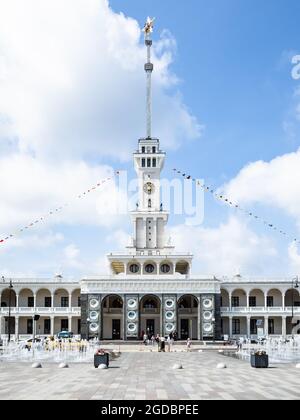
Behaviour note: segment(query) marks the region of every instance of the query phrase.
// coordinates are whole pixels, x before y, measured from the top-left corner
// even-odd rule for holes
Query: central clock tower
[[[159,140],[151,135],[152,130],[151,87],[151,78],[154,66],[151,62],[151,51],[152,41],[150,38],[150,33],[146,33],[145,43],[147,47],[147,61],[145,65],[145,70],[147,77],[147,91],[146,110],[147,132],[146,137],[139,140],[137,150],[134,154],[134,160],[135,170],[138,176],[139,192],[139,199],[137,205],[136,211],[131,213],[134,227],[133,248],[139,251],[148,250],[155,250],[160,251],[168,248],[165,236],[165,225],[167,224],[169,214],[163,210],[163,206],[161,198],[161,172],[164,166],[165,158],[165,153],[161,151]]]

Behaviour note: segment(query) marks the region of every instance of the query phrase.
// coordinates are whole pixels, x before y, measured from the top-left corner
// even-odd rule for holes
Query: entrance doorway
[[[181,339],[184,340],[188,340],[186,339],[190,338],[189,336],[189,320],[187,319],[181,319]]]
[[[115,340],[120,340],[121,338],[121,320],[112,320],[112,339]]]
[[[153,335],[155,334],[155,320],[153,319],[147,319],[146,324],[146,333],[152,336]]]

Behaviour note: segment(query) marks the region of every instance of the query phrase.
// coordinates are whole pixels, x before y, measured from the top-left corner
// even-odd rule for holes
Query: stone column
[[[72,293],[69,293],[69,309],[72,310]]]
[[[1,339],[2,331],[2,317],[0,314],[0,337]]]
[[[282,295],[282,306],[284,312],[285,309],[285,292],[283,292]]]
[[[233,330],[232,332],[233,328],[233,318],[231,315],[229,318],[229,335],[231,339],[233,336]]]
[[[202,339],[201,332],[201,295],[196,297],[198,297],[198,341],[200,341]]]
[[[247,318],[247,336],[250,340],[251,334],[251,318],[249,315]]]
[[[229,295],[229,308],[231,312],[232,309],[232,293],[230,290]]]
[[[71,332],[72,332],[72,317],[73,316],[69,315],[68,320],[68,331]]]
[[[54,323],[55,319],[54,316],[51,316],[50,319],[50,335],[53,336],[54,336]]]
[[[286,335],[286,318],[284,315],[282,318],[282,336],[285,337],[286,337],[287,333]]]
[[[127,304],[126,299],[126,295],[122,295],[124,296],[121,296],[123,300],[123,320],[121,332],[122,336],[122,340],[125,341],[126,339],[126,326],[127,310],[126,306]]]
[[[267,305],[268,301],[267,303],[268,294],[266,292],[264,296],[265,302],[265,308],[268,308],[268,303]]]
[[[19,306],[19,294],[16,294],[16,308],[20,307]]]
[[[51,308],[54,308],[54,294],[51,294]]]
[[[265,317],[264,320],[264,328],[265,336],[268,336],[269,334],[268,325],[269,317]]]
[[[18,340],[19,336],[19,318],[17,315],[15,318],[15,340]]]
[[[246,294],[246,300],[247,300],[246,305],[248,312],[250,308],[249,301],[250,297],[250,293],[248,291]]]
[[[36,300],[37,302],[36,298],[36,294],[34,294],[33,297],[34,301],[33,306],[35,310],[36,307]]]

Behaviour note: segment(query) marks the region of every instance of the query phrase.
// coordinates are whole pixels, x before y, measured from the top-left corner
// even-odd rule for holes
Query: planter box
[[[254,368],[265,368],[265,369],[269,367],[269,359],[268,355],[260,355],[262,356],[255,355],[251,355],[251,366]]]
[[[109,355],[110,354],[106,353],[102,355],[94,355],[94,367],[97,368],[102,364],[107,366],[108,368],[109,366]]]

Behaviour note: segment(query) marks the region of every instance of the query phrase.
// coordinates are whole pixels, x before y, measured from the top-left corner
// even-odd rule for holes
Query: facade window
[[[220,300],[220,306],[223,307],[223,297],[221,297]]]
[[[142,153],[145,154],[146,150],[144,146],[142,148]]]
[[[152,164],[153,168],[156,168],[157,164],[157,161],[155,157],[153,160],[153,166]]]
[[[274,335],[275,333],[275,324],[274,319],[269,319],[268,322],[268,334],[270,335]]]
[[[154,265],[150,264],[146,265],[145,269],[146,273],[150,274],[154,272],[155,270],[155,269]]]
[[[45,319],[44,322],[44,334],[49,335],[51,332],[51,324],[50,319]]]
[[[165,274],[166,274],[170,273],[171,269],[170,265],[168,264],[163,264],[161,267],[161,272]]]
[[[267,299],[267,307],[274,307],[274,297],[272,296],[268,296]]]
[[[33,320],[31,319],[27,319],[27,334],[33,334]]]
[[[131,273],[136,274],[139,272],[139,266],[137,264],[133,264],[129,267],[131,268],[129,269]]]
[[[30,308],[34,307],[34,297],[28,297],[28,307]]]
[[[81,296],[79,296],[78,299],[77,304],[78,302],[78,307],[81,307]]]
[[[234,296],[233,298],[232,296],[232,307],[240,307],[240,301],[239,297]]]
[[[255,304],[257,303],[256,301],[256,297],[254,296],[250,296],[249,299],[249,307],[254,307],[258,306]]]
[[[148,158],[147,161],[147,167],[150,168],[151,166],[151,158]]]
[[[69,326],[68,325],[68,319],[62,319],[61,322],[61,331],[68,331]]]
[[[48,308],[52,306],[52,304],[51,297],[45,297],[44,304],[45,304],[45,308]]]
[[[69,305],[69,297],[61,297],[61,307],[64,308],[68,307]]]
[[[241,330],[240,325],[240,320],[238,319],[233,319],[233,334],[236,335],[240,335],[241,331],[240,333]]]
[[[78,319],[77,324],[77,333],[78,335],[81,334],[81,319]]]
[[[154,153],[156,153],[156,148],[154,145],[152,148],[152,153],[156,154]]]
[[[146,166],[146,161],[144,157],[142,160],[142,167],[145,168]]]
[[[152,201],[150,198],[148,201],[148,208],[151,209],[152,207]]]

